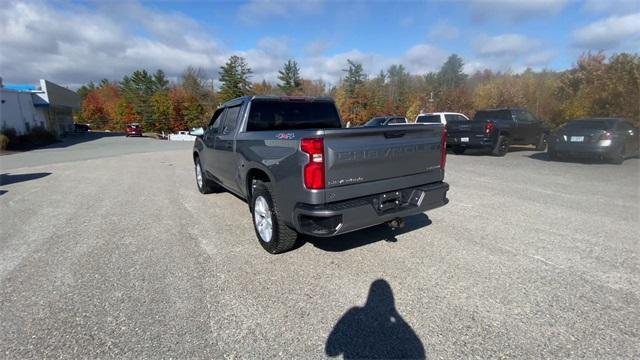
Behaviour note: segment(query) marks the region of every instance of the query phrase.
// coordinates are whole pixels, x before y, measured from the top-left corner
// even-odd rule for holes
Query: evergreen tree
[[[165,74],[163,70],[159,69],[154,73],[153,78],[153,88],[154,92],[161,91],[168,91],[169,89],[169,80],[167,79]]]
[[[278,78],[282,83],[277,85],[285,94],[290,95],[294,93],[295,91],[300,89],[301,85],[301,79],[299,73],[299,68],[297,62],[291,59],[286,62],[281,70],[279,70],[279,74]]]
[[[343,83],[346,88],[346,93],[347,97],[353,97],[355,94],[358,86],[362,85],[367,78],[362,65],[351,60],[347,59],[348,68],[342,70],[347,73],[343,81]]]
[[[451,54],[441,68],[437,75],[437,77],[440,87],[444,90],[455,88],[463,85],[467,77],[467,75],[463,73],[463,69],[464,63],[461,57],[456,54]]]
[[[95,84],[91,80],[88,84],[84,85],[83,85],[76,91],[83,101],[91,91],[95,90],[96,88]]]
[[[225,65],[220,67],[219,75],[219,79],[222,84],[220,90],[220,100],[223,102],[239,97],[250,94],[251,92],[251,84],[249,80],[249,77],[252,72],[244,58],[234,55],[229,58],[229,59]]]

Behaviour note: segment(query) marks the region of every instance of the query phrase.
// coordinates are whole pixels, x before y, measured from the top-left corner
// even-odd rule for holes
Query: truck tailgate
[[[443,173],[440,168],[441,154],[442,127],[418,125],[403,126],[326,130],[324,136],[326,164],[326,190],[333,190],[334,197],[326,200],[339,200],[341,193],[350,193],[352,197],[395,190],[404,187],[442,181]]]
[[[448,121],[446,127],[449,137],[462,137],[466,136],[469,137],[484,134],[485,124],[486,126],[486,121],[480,120],[471,120],[469,121],[465,120],[452,120]]]

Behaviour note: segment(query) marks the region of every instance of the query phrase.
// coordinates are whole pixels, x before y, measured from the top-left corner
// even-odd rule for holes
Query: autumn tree
[[[220,67],[219,75],[219,79],[222,84],[219,93],[221,102],[225,102],[232,99],[246,95],[251,94],[251,84],[249,80],[249,77],[252,71],[246,62],[244,58],[234,55],[229,58],[229,60],[224,65]]]
[[[284,64],[282,69],[278,71],[279,75],[278,78],[281,82],[277,87],[286,94],[291,95],[299,91],[301,86],[300,70],[296,61],[291,59],[286,63]]]

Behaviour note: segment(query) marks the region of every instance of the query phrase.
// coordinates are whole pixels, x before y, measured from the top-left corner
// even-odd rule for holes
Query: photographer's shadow
[[[395,307],[392,289],[387,281],[379,279],[371,284],[368,297],[364,307],[354,307],[348,310],[335,325],[326,342],[325,349],[326,356],[334,357],[342,354],[345,359],[426,359],[425,349],[421,341],[410,326],[404,320],[397,311]]]

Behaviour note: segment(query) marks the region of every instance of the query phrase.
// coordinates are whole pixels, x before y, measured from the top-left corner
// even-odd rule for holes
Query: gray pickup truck
[[[443,128],[414,125],[399,127],[373,127],[343,128],[336,106],[331,98],[250,96],[230,100],[217,109],[207,127],[192,133],[197,136],[193,150],[197,186],[200,192],[205,194],[225,189],[246,200],[252,214],[255,231],[261,245],[270,253],[279,253],[292,249],[299,233],[325,237],[349,232],[387,222],[396,227],[402,223],[401,218],[447,204],[448,183],[443,182],[446,157],[446,133]]]

